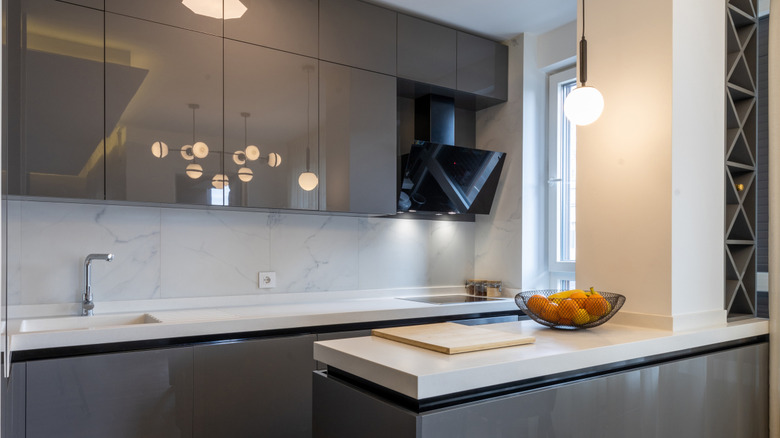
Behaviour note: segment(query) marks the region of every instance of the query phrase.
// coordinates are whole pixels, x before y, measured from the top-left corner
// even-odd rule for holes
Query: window
[[[548,217],[548,233],[547,231],[550,276],[551,288],[568,289],[574,288],[574,278],[576,255],[576,129],[563,115],[563,103],[568,93],[576,87],[576,77],[574,68],[549,76],[549,99],[548,174],[549,178]]]

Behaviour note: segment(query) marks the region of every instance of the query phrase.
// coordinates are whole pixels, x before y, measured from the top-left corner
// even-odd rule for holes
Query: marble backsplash
[[[97,301],[116,301],[310,292],[323,292],[459,285],[474,275],[475,243],[475,224],[471,222],[437,221],[321,215],[64,203],[13,200],[8,202],[8,305],[78,303],[84,288],[83,269],[84,257],[90,253],[115,253],[114,262],[93,262],[92,283]],[[257,289],[258,271],[276,271],[277,288]]]

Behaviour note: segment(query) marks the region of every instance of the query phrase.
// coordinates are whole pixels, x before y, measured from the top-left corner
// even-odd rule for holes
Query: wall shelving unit
[[[730,319],[754,315],[756,311],[756,227],[757,107],[756,103],[757,89],[757,53],[758,39],[757,0],[726,0],[726,96],[725,197],[726,204],[725,219],[725,282],[724,305]]]

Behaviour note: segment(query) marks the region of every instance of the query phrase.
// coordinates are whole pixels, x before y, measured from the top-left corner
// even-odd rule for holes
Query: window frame
[[[573,67],[548,75],[548,123],[547,156],[548,193],[547,200],[547,238],[548,268],[550,275],[550,287],[555,289],[566,288],[575,281],[576,256],[574,261],[558,261],[558,231],[560,227],[558,214],[559,196],[559,186],[561,179],[559,172],[559,159],[561,124],[565,119],[563,112],[563,104],[564,98],[559,92],[561,85],[572,82],[576,83],[576,69]],[[569,129],[576,145],[576,127],[572,124]]]

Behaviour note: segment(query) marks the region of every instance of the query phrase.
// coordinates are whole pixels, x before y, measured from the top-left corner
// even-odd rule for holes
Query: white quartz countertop
[[[418,400],[518,381],[668,353],[761,335],[768,333],[768,320],[749,319],[720,326],[688,331],[670,331],[621,325],[609,322],[601,326],[587,330],[569,331],[550,329],[530,321],[483,325],[479,327],[533,336],[537,339],[534,344],[449,355],[432,351],[373,336],[316,342],[313,354],[316,360]]]
[[[10,335],[10,352],[30,350],[149,340],[322,326],[459,315],[476,314],[519,310],[511,298],[481,302],[438,305],[398,299],[409,294],[400,293],[396,296],[389,292],[388,296],[365,298],[345,297],[313,302],[299,302],[252,304],[239,305],[233,301],[229,307],[181,309],[140,310],[131,313],[123,312],[97,314],[91,317],[73,316],[46,318],[21,318],[9,319],[7,327]]]

